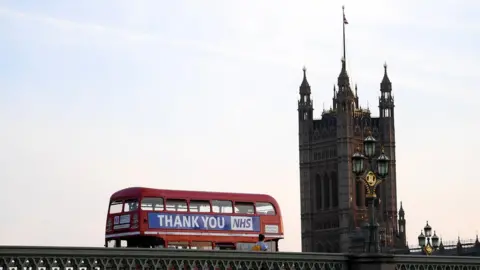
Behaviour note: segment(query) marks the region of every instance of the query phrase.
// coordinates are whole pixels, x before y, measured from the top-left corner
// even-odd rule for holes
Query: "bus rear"
[[[257,240],[259,234],[264,234],[270,251],[278,251],[278,241],[283,238],[283,226],[280,209],[276,201],[268,195],[185,191],[161,190],[142,188],[130,188],[118,192],[112,195],[107,219],[106,246],[113,247],[127,246],[132,247],[146,247],[188,249],[213,249],[250,250]]]

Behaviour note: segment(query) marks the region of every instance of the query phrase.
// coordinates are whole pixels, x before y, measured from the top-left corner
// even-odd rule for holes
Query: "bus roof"
[[[193,199],[204,200],[211,200],[213,199],[224,200],[245,201],[243,200],[269,202],[274,204],[278,209],[278,204],[276,200],[272,197],[270,195],[262,194],[234,193],[218,192],[195,191],[177,190],[157,189],[142,187],[132,187],[123,189],[116,192],[111,196],[111,200],[125,199],[129,198],[146,197],[155,197],[157,196],[170,198],[174,197],[179,198],[183,198],[185,197]]]

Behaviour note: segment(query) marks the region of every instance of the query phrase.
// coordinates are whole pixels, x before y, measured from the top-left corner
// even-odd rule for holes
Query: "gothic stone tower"
[[[365,200],[365,189],[362,183],[355,181],[351,168],[351,157],[356,147],[361,145],[369,129],[378,142],[377,150],[383,145],[386,153],[391,160],[390,174],[385,182],[381,184],[377,193],[380,199],[377,204],[377,216],[381,225],[380,231],[383,247],[389,247],[398,246],[395,242],[399,233],[397,214],[395,147],[394,112],[394,103],[386,66],[380,89],[379,108],[379,117],[372,117],[369,109],[362,109],[358,102],[357,87],[352,91],[345,65],[345,61],[342,61],[342,69],[337,82],[338,89],[334,86],[332,109],[323,112],[321,119],[314,119],[310,85],[308,83],[305,69],[302,83],[300,87],[300,98],[298,105],[300,169],[302,238],[302,251],[307,252],[345,252],[350,251],[352,233],[360,229],[362,224],[367,221],[367,212]]]
[[[397,248],[408,248],[408,246],[406,242],[406,225],[405,212],[402,205],[402,202],[400,202],[399,217],[398,223],[399,227],[399,232],[398,237],[399,239],[398,243]]]
[[[345,28],[346,20],[344,15],[344,54],[340,73],[338,77],[337,86],[333,88],[333,103],[331,109],[323,112],[320,119],[313,119],[313,106],[311,96],[311,88],[307,80],[306,69],[303,69],[303,80],[299,88],[300,99],[298,103],[301,210],[302,252],[355,252],[354,236],[361,231],[362,224],[367,221],[367,211],[365,197],[365,189],[362,183],[355,181],[352,171],[351,158],[356,147],[362,144],[369,129],[377,140],[377,157],[382,145],[390,160],[390,173],[385,182],[378,188],[377,215],[380,226],[381,246],[386,249],[405,244],[398,230],[396,184],[394,109],[394,100],[392,94],[392,86],[387,73],[387,66],[384,64],[384,75],[380,84],[379,117],[372,117],[370,111],[360,107],[357,92],[357,86],[352,90],[346,67],[345,44]]]

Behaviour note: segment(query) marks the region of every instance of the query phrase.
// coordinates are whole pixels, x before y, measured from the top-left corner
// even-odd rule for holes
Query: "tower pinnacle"
[[[311,94],[311,89],[309,84],[307,80],[306,74],[306,70],[307,70],[305,66],[302,68],[303,74],[303,78],[302,82],[300,86],[300,94],[309,95]]]
[[[392,84],[388,76],[387,69],[387,64],[385,61],[384,66],[384,74],[383,78],[381,82],[381,90],[386,91],[388,92],[392,90]]]

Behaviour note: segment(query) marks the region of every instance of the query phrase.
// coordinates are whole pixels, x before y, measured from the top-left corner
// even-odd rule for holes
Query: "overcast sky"
[[[27,1],[3,0],[0,4],[0,180],[2,220],[0,224],[0,244],[103,246],[108,197],[116,190],[131,186],[272,194],[279,202],[284,215],[285,237],[280,246],[282,250],[300,251],[300,224],[297,110],[298,89],[304,64],[308,69],[308,78],[312,87],[316,117],[331,104],[332,88],[340,71],[342,24],[341,6],[345,3],[347,20],[347,67],[353,83],[358,83],[360,102],[378,115],[377,103],[384,62],[388,63],[396,102],[397,176],[398,197],[405,207],[409,243],[413,245],[426,219],[444,239],[473,238],[480,227],[478,211],[479,173],[478,111],[480,94],[478,86],[480,34],[480,1],[414,0],[316,1],[259,0],[226,1],[222,0],[182,1],[137,0]]]

